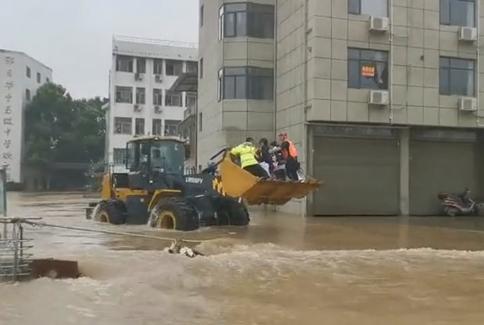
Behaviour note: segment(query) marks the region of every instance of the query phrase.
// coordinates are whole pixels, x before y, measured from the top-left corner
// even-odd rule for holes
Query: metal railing
[[[32,241],[33,240],[24,238],[24,231],[23,224],[29,220],[37,220],[40,218],[14,218],[0,217],[0,281],[17,281],[31,276],[31,265],[32,257],[31,248],[33,248]]]

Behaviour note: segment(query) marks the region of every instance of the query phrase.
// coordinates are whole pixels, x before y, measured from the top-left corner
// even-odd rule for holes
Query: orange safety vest
[[[285,150],[283,150],[283,158],[285,159],[289,158],[287,157],[289,156],[293,158],[297,158],[298,156],[297,148],[296,147],[293,142],[287,139],[283,141],[286,142],[290,145],[289,146],[288,152]]]

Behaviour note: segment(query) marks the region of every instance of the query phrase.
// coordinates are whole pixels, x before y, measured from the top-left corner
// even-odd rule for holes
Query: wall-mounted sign
[[[364,77],[370,78],[374,78],[376,74],[376,68],[374,65],[370,65],[366,64],[368,65],[362,65],[361,70],[361,75]]]

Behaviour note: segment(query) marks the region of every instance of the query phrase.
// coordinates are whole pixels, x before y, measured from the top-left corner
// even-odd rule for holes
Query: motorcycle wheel
[[[448,216],[455,217],[458,213],[458,209],[454,208],[446,208],[446,211],[445,211]]]

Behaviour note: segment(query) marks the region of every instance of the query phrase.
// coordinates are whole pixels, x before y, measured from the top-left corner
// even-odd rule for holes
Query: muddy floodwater
[[[11,216],[39,216],[47,223],[143,234],[154,236],[201,240],[197,248],[207,256],[194,259],[163,253],[167,241],[48,228],[26,228],[28,236],[34,239],[36,257],[52,257],[78,260],[84,277],[76,280],[58,280],[44,279],[12,284],[0,284],[0,324],[277,324],[484,324],[484,218],[308,218],[261,211],[253,213],[251,225],[247,228],[227,227],[209,228],[187,234],[150,229],[146,226],[114,226],[97,224],[84,218],[84,208],[90,200],[79,194],[30,194],[10,193],[8,201]]]

